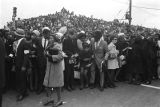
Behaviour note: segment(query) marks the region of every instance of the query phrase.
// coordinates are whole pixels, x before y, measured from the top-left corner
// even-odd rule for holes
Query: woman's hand
[[[117,50],[117,54],[119,54],[119,50]]]

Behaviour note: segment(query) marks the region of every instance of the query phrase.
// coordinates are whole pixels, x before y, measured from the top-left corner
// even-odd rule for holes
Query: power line
[[[160,12],[160,9],[158,8],[153,8],[140,6],[133,5],[133,7],[137,8],[141,8],[153,10],[159,10]]]
[[[145,9],[152,10],[160,11],[160,8],[155,8],[142,6],[134,5],[132,5],[132,7],[137,8],[141,8]],[[116,0],[112,0],[118,3],[129,5],[128,4],[127,2],[121,2]]]

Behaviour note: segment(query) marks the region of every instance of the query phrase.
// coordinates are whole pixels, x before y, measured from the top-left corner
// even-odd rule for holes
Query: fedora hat
[[[25,37],[25,33],[23,29],[19,29],[19,28],[15,31],[15,35],[22,37]]]

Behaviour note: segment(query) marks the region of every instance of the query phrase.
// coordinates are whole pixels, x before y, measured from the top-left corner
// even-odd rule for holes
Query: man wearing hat
[[[48,43],[48,41],[50,34],[50,29],[48,27],[44,27],[42,30],[42,37],[39,37],[37,40],[38,44],[37,42],[37,54],[38,66],[39,64],[38,68],[38,72],[39,70],[38,75],[38,87],[37,94],[40,94],[43,90],[43,84],[45,73],[46,66],[47,60],[46,61],[45,51],[47,47]]]
[[[27,93],[27,83],[26,85],[27,81],[26,83],[27,80],[26,69],[24,65],[24,47],[26,42],[25,41],[24,36],[25,38],[25,33],[23,29],[18,29],[15,31],[16,39],[16,40],[13,45],[14,50],[16,58],[15,56],[16,75],[16,85],[18,93],[19,93],[17,97],[17,101],[20,101],[24,99],[24,96],[25,98],[28,94]]]

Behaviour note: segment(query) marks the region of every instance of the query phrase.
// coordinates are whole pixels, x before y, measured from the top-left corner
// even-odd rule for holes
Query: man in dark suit
[[[48,27],[44,27],[42,30],[42,37],[38,38],[37,41],[36,46],[37,44],[37,53],[38,67],[38,72],[39,70],[38,75],[38,87],[37,94],[40,94],[43,90],[43,83],[45,74],[47,59],[46,61],[45,50],[48,44],[48,40],[50,35],[50,29]]]
[[[15,32],[16,37],[17,35],[16,39],[17,38],[13,45],[13,46],[15,53],[15,58],[16,74],[16,85],[18,93],[19,93],[17,97],[17,101],[20,101],[24,99],[24,96],[25,98],[28,94],[27,93],[27,78],[26,69],[24,61],[24,55],[25,57],[24,51],[24,47],[26,42],[25,41],[25,33],[23,29],[17,29]]]
[[[3,40],[2,29],[0,32],[0,107],[2,107],[2,88],[4,88],[5,84],[5,45]]]
[[[66,75],[64,75],[65,81],[65,88],[69,91],[74,90],[73,86],[74,78],[74,65],[70,60],[72,57],[76,52],[77,48],[76,49],[77,43],[75,37],[74,38],[75,34],[74,36],[74,31],[70,30],[72,31],[69,31],[69,33],[68,37],[64,39],[63,46],[63,50],[66,54],[66,55],[69,57],[65,58],[65,70],[64,74]]]
[[[15,80],[14,82],[15,78],[15,72],[12,72],[12,68],[14,64],[14,58],[13,54],[14,56],[13,47],[14,37],[12,36],[10,32],[6,32],[5,37],[6,38],[5,43],[6,54],[5,67],[6,82],[5,91],[6,91],[10,89],[16,88],[15,87]]]

